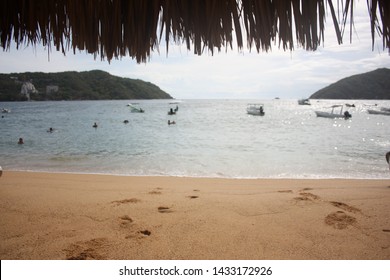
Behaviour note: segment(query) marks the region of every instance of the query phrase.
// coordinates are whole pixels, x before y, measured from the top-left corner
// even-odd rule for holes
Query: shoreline
[[[257,179],[108,175],[92,174],[3,171],[0,181],[0,259],[7,259],[194,259],[298,259],[390,259],[390,179],[309,179],[265,178]]]
[[[109,176],[130,177],[166,177],[177,178],[206,179],[213,179],[252,180],[316,180],[390,180],[390,176],[384,177],[343,177],[325,176],[309,177],[311,176],[297,177],[235,177],[213,176],[206,176],[198,175],[200,176],[190,175],[180,175],[158,174],[150,174],[146,175],[138,174],[111,173],[87,172],[65,171],[30,170],[15,169],[3,169],[3,172],[18,172],[33,173],[56,174],[64,174],[87,175]]]

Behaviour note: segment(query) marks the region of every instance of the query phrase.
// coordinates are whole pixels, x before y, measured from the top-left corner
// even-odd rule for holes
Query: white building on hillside
[[[33,93],[38,93],[38,92],[34,86],[31,82],[24,82],[22,85],[21,90],[21,94],[25,96],[26,96],[27,100],[30,100],[30,94]]]

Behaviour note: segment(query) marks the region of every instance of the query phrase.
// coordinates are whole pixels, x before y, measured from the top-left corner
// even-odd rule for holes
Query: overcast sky
[[[28,47],[17,50],[13,48],[9,51],[0,51],[0,73],[30,72],[37,71],[43,72],[84,71],[96,69],[106,71],[116,76],[140,79],[154,83],[173,97],[179,99],[207,98],[214,99],[271,99],[277,97],[289,99],[307,97],[316,91],[343,78],[385,67],[390,69],[390,57],[387,50],[383,50],[381,37],[376,36],[376,44],[373,52],[366,1],[361,1],[356,2],[354,16],[355,28],[351,44],[349,40],[349,26],[344,38],[344,44],[338,46],[331,18],[328,17],[324,44],[315,52],[303,50],[297,46],[293,52],[280,50],[276,44],[269,53],[235,49],[221,52],[214,52],[213,56],[206,52],[201,56],[193,55],[193,51],[187,51],[185,46],[170,46],[167,56],[164,44],[160,49],[160,53],[153,52],[149,62],[140,64],[128,57],[124,57],[120,60],[112,60],[110,64],[106,61],[94,60],[94,56],[80,52],[75,55],[71,51],[65,56],[60,52],[52,51],[49,60],[47,50],[41,46],[36,48]]]

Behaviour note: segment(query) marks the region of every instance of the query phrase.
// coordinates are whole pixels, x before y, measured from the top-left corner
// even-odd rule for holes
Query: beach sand
[[[390,259],[390,180],[296,179],[223,179],[168,177],[144,177],[16,172],[4,171],[0,181],[0,259],[191,259],[220,260],[237,259]]]

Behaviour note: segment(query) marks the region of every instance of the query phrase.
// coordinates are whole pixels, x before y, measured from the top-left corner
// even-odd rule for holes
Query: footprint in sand
[[[352,226],[356,224],[356,218],[353,217],[346,214],[342,211],[338,211],[330,214],[325,217],[325,223],[330,226],[334,227],[336,229],[344,229],[351,225]]]
[[[294,197],[294,200],[299,201],[310,201],[310,199],[306,197]]]
[[[350,206],[346,204],[341,202],[331,201],[329,203],[336,207],[337,207],[345,211],[353,213],[360,213],[361,211],[361,210],[352,206]]]
[[[124,232],[127,232],[127,236],[126,234],[125,239],[137,239],[142,238],[146,236],[150,236],[151,235],[151,231],[147,230],[139,230],[133,223],[133,219],[127,215],[126,215],[119,217],[120,221],[120,226],[125,229],[128,229]]]
[[[308,192],[302,192],[299,194],[303,197],[305,197],[311,200],[318,200],[319,198],[319,196],[313,194]]]
[[[138,239],[146,237],[151,235],[151,231],[147,230],[140,230],[136,232],[125,236],[125,239]]]
[[[130,199],[126,199],[113,201],[110,203],[115,203],[117,205],[131,203],[138,203],[142,201],[136,198],[128,198]]]
[[[159,208],[158,206],[158,211],[161,213],[169,213],[173,211],[168,207],[160,206]]]
[[[293,199],[300,201],[310,201],[319,200],[320,198],[320,197],[311,193],[305,192],[301,192],[299,193],[300,197],[296,197]]]
[[[282,193],[293,193],[293,191],[291,190],[280,190],[277,192]]]
[[[161,191],[153,190],[154,191],[150,191],[149,194],[154,195],[159,195],[163,193]]]
[[[123,227],[128,227],[132,222],[133,224],[133,219],[127,215],[126,215],[119,217],[120,221],[120,226]]]
[[[143,230],[138,232],[145,236],[150,236],[151,234],[152,233],[148,230]]]
[[[102,253],[105,248],[109,246],[107,238],[98,238],[83,242],[78,242],[71,244],[68,248],[63,250],[66,252],[66,260],[94,260],[105,259]]]

